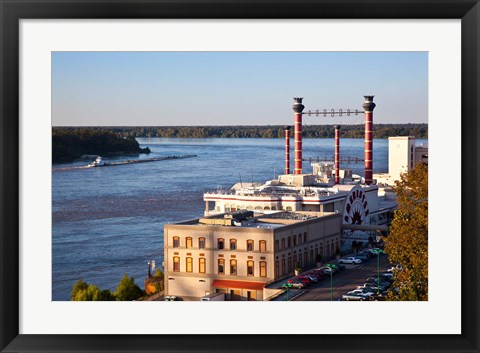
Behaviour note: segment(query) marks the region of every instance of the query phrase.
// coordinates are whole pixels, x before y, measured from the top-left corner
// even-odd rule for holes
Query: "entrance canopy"
[[[212,287],[221,288],[235,288],[253,290],[263,290],[264,287],[266,283],[262,282],[237,281],[231,280],[214,280],[212,284]]]

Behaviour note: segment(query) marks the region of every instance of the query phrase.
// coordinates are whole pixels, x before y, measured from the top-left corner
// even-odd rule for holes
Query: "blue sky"
[[[304,97],[305,110],[340,108],[361,109],[364,94],[374,94],[377,106],[374,112],[374,123],[426,123],[428,112],[428,52],[52,52],[52,121],[54,126],[153,126],[190,125],[293,125],[292,97],[298,96]],[[304,117],[304,124],[362,123],[363,117]]]

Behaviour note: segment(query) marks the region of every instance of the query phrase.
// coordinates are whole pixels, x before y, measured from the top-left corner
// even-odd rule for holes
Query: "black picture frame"
[[[0,178],[1,192],[0,215],[0,255],[0,352],[235,352],[474,352],[479,352],[479,247],[478,236],[479,174],[479,80],[480,6],[477,0],[263,0],[252,1],[226,0],[153,0],[145,1],[125,0],[99,1],[77,0],[48,0],[28,1],[0,0],[1,30],[1,57]],[[149,19],[156,18],[222,18],[226,19],[245,18],[276,18],[289,19],[316,18],[351,19],[355,18],[384,19],[410,18],[415,19],[461,19],[461,76],[462,84],[461,111],[462,161],[461,186],[462,256],[461,265],[462,335],[249,335],[245,336],[227,335],[19,335],[19,328],[19,19],[25,19],[131,18]],[[395,324],[395,317],[387,317],[383,324]],[[286,315],[286,324],[296,323]],[[377,325],[372,319],[369,324]]]

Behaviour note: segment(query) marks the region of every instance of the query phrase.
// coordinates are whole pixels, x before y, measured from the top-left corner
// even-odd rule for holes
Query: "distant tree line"
[[[83,155],[97,155],[120,154],[143,153],[150,153],[149,147],[141,149],[134,136],[126,134],[122,134],[109,130],[93,128],[53,128],[52,135],[52,159],[53,163],[64,162],[70,161],[79,158]]]
[[[269,125],[267,126],[160,126],[138,127],[57,127],[53,129],[54,133],[59,132],[65,133],[69,132],[85,134],[89,131],[104,132],[113,133],[126,138],[145,137],[178,138],[284,138],[284,125]],[[414,136],[417,138],[428,138],[428,124],[374,124],[374,138],[387,138],[390,136]],[[334,138],[334,125],[304,125],[302,129],[304,138]],[[356,125],[342,125],[340,131],[341,138],[364,138],[364,124],[358,124]]]

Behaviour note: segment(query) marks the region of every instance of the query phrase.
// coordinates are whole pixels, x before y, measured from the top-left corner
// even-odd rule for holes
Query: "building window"
[[[236,250],[237,246],[236,247],[237,243],[236,239],[231,239],[230,242],[230,250],[232,251]]]
[[[247,275],[250,276],[254,276],[254,261],[250,261],[252,260],[248,261],[247,262]]]
[[[173,257],[173,271],[175,272],[179,272],[180,270],[180,257]]]
[[[282,275],[285,275],[286,273],[285,263],[285,259],[282,259]]]
[[[287,246],[289,249],[292,245],[292,240],[290,236],[287,238]]]
[[[254,241],[252,240],[247,240],[247,251],[253,251],[254,249]]]
[[[293,237],[293,246],[296,246],[297,244],[297,238],[295,234]]]
[[[218,273],[220,274],[224,274],[225,268],[224,270],[225,264],[225,260],[223,259],[218,259]]]
[[[218,246],[217,246],[219,250],[225,249],[224,248],[224,239],[220,238],[219,238],[217,242]]]
[[[301,245],[302,243],[302,234],[299,234],[298,237],[298,245]]]
[[[277,259],[275,262],[275,276],[278,276],[279,274],[279,262]]]
[[[179,237],[173,237],[173,246],[174,248],[178,248],[179,246],[179,241],[180,241]]]
[[[291,258],[289,255],[287,262],[288,260],[288,265],[287,270],[288,268],[288,273],[291,273],[293,269],[292,268],[292,263]]]
[[[281,249],[284,250],[285,250],[285,238],[282,238],[281,241]]]
[[[265,261],[260,261],[260,277],[266,277],[267,275],[267,262]]]
[[[231,259],[230,262],[230,275],[236,275],[237,273],[237,260]]]
[[[268,251],[266,249],[266,241],[264,240],[260,240],[259,243],[260,252],[264,252]]]
[[[279,249],[279,240],[275,240],[275,251],[278,251]]]
[[[205,273],[206,271],[206,259],[204,258],[199,258],[199,273]]]
[[[310,262],[314,262],[314,254],[312,248],[310,251]]]
[[[307,232],[304,232],[304,243],[307,243]]]
[[[193,258],[191,257],[187,257],[186,260],[186,272],[193,272]]]
[[[192,248],[193,246],[193,242],[192,237],[187,237],[186,240],[186,248]]]
[[[204,237],[200,237],[199,240],[199,249],[205,249],[205,239]]]

